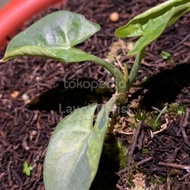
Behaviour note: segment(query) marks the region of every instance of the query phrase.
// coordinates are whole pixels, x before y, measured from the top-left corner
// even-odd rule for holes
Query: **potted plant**
[[[115,67],[110,63],[100,58],[89,53],[84,52],[75,46],[79,44],[100,30],[100,26],[87,20],[81,15],[67,11],[62,11],[56,12],[42,19],[29,28],[24,32],[15,37],[10,43],[4,57],[1,61],[6,61],[13,58],[25,55],[40,56],[70,63],[86,61],[90,61],[102,66],[112,74],[115,80],[116,86],[116,92],[112,97],[100,110],[96,110],[98,104],[93,104],[76,110],[61,121],[57,126],[51,138],[46,155],[44,167],[44,179],[46,190],[64,190],[73,189],[89,190],[97,170],[104,140],[107,129],[110,122],[109,113],[114,105],[118,106],[126,103],[126,95],[133,83],[137,75],[146,46],[161,35],[166,27],[174,23],[184,14],[190,10],[190,5],[189,1],[170,0],[143,13],[137,16],[126,25],[121,27],[116,30],[116,36],[123,38],[135,36],[141,36],[128,55],[136,55],[136,59],[129,75],[126,65],[121,65],[121,70]],[[95,116],[95,110],[100,112]]]

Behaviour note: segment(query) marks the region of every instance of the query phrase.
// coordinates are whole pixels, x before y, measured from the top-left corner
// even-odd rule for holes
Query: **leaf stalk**
[[[115,80],[116,86],[116,94],[118,98],[117,97],[117,101],[120,105],[124,105],[126,102],[126,96],[127,86],[127,82],[125,78],[123,73],[118,69],[108,62],[98,57],[94,56],[93,57],[91,60],[93,63],[103,66],[106,69],[111,73]]]

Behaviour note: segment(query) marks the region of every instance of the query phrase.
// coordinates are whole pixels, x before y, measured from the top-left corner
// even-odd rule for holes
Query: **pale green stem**
[[[120,97],[119,96],[118,101],[120,104],[124,104],[126,100],[126,93],[127,85],[126,81],[124,77],[124,74],[118,69],[108,62],[98,57],[94,56],[93,55],[91,61],[102,66],[110,72],[114,78],[116,83],[117,92]]]
[[[114,94],[110,100],[106,103],[106,108],[107,112],[110,112],[114,105],[117,101],[118,98],[116,94]]]
[[[140,68],[141,62],[144,56],[145,48],[143,48],[136,56],[135,61],[134,63],[128,79],[127,90],[128,91],[132,85],[135,80],[137,75]]]

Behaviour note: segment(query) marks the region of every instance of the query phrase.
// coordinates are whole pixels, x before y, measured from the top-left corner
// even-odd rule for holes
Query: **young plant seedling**
[[[29,177],[31,174],[32,169],[33,171],[33,167],[28,165],[27,161],[26,160],[23,164],[23,173],[24,173]]]
[[[138,73],[146,46],[161,35],[165,28],[169,26],[179,19],[183,14],[190,10],[190,4],[189,0],[169,0],[137,16],[126,25],[121,27],[116,30],[116,36],[123,38],[137,36],[141,36],[128,55],[136,55],[136,59],[130,72],[129,77],[125,66],[120,70],[108,62],[98,57],[80,50],[74,46],[84,41],[100,30],[100,26],[87,20],[82,15],[67,11],[59,11],[51,14],[43,18],[35,23],[23,32],[14,37],[10,42],[8,46],[4,57],[1,61],[7,61],[13,58],[26,55],[31,56],[38,56],[57,60],[69,63],[77,62],[90,61],[103,67],[108,70],[115,79],[116,87],[116,92],[112,97],[101,109],[98,114],[94,124],[94,116],[97,105],[93,104],[76,110],[62,120],[57,126],[50,140],[47,151],[44,164],[44,181],[46,190],[87,190],[89,189],[97,171],[103,144],[109,122],[109,112],[115,104],[122,105],[126,103],[126,95],[133,83]]]
[[[186,108],[184,107],[186,106],[180,105],[177,103],[171,103],[173,104],[169,104],[168,109],[169,112],[173,112],[176,113],[180,116],[182,116],[185,112]]]
[[[162,59],[166,60],[170,58],[171,56],[172,55],[168,52],[163,50],[164,51],[161,51],[160,55],[162,58]]]

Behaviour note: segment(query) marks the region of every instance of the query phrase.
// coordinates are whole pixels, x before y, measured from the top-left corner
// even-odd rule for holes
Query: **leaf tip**
[[[118,37],[122,37],[120,33],[120,28],[119,28],[115,30],[115,36]]]
[[[127,56],[132,56],[136,54],[135,50],[134,52],[133,50],[132,48],[132,50],[128,52]]]

